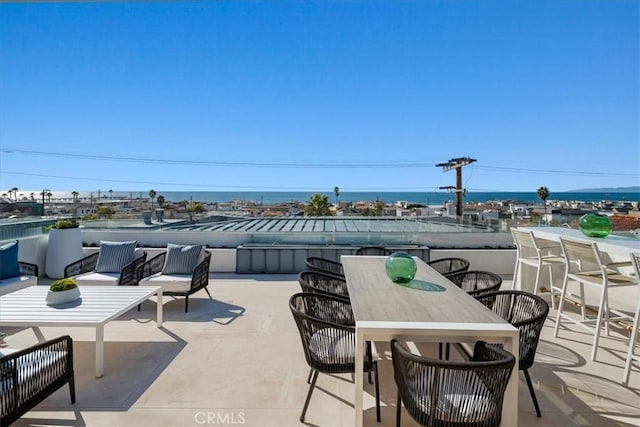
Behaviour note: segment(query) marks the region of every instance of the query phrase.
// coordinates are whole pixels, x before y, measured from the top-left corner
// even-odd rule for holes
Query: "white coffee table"
[[[96,327],[96,359],[95,374],[97,378],[104,375],[104,326],[110,321],[120,316],[152,296],[157,294],[157,326],[162,327],[163,308],[162,287],[112,286],[92,286],[80,287],[81,295],[81,300],[55,307],[46,305],[45,298],[49,288],[45,286],[33,286],[0,297],[0,326],[31,327],[40,342],[46,340],[39,328],[43,326],[88,327]]]

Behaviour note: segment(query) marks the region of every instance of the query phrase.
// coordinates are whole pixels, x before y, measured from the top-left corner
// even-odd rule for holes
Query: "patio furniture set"
[[[526,289],[535,294],[543,290],[550,293],[552,305],[555,309],[555,298],[559,298],[554,333],[555,338],[559,336],[560,326],[567,323],[575,324],[593,335],[591,349],[591,360],[595,361],[600,343],[600,338],[602,327],[609,336],[610,322],[625,321],[630,325],[629,329],[628,349],[625,359],[621,383],[627,386],[633,361],[640,360],[635,348],[638,339],[640,314],[640,240],[612,235],[602,238],[587,237],[578,230],[560,227],[524,228],[512,229],[517,251],[517,258],[513,281],[515,289]],[[634,311],[623,311],[610,306],[610,293],[624,287],[636,287],[636,302]],[[594,290],[598,296],[596,305],[587,303],[585,295],[585,286]],[[535,268],[536,272],[533,284],[526,282],[523,268],[527,266]],[[580,312],[577,316],[569,308],[569,301],[580,308]],[[548,282],[545,287],[542,282],[542,271],[548,269]],[[579,286],[573,288],[573,283]]]
[[[99,251],[85,257],[72,263],[65,268],[65,277],[72,277],[81,285],[158,286],[162,287],[164,295],[185,297],[185,312],[188,311],[189,296],[203,289],[211,296],[207,288],[211,255],[202,245],[182,245],[168,244],[167,250],[147,260],[147,253],[141,248],[135,248],[136,241],[129,242],[101,242]],[[113,262],[122,259],[126,261]]]
[[[311,257],[306,260],[308,270],[297,275],[302,291],[290,298],[289,306],[299,330],[306,360],[310,367],[310,386],[301,417],[304,421],[318,373],[351,372],[355,373],[355,395],[356,425],[363,425],[363,373],[376,371],[375,341],[390,341],[393,358],[394,377],[398,391],[396,425],[400,425],[402,404],[410,416],[423,425],[517,425],[517,381],[512,374],[517,359],[529,385],[530,381],[527,369],[532,365],[540,332],[548,311],[548,304],[540,297],[520,291],[497,291],[502,282],[500,277],[487,272],[469,271],[469,261],[459,258],[450,258],[426,263],[418,259],[415,281],[432,285],[424,290],[395,284],[386,278],[384,266],[387,252],[376,250],[373,255],[342,256],[341,261]],[[461,360],[450,360],[448,354],[435,359],[410,352],[401,341],[471,343],[473,350],[472,354],[461,351]],[[539,417],[540,413],[534,392],[530,386],[531,397]],[[375,381],[376,403],[379,399],[377,375]],[[376,413],[379,422],[380,414],[377,402]]]
[[[47,305],[45,299],[49,287],[37,286],[38,269],[36,265],[19,262],[19,274],[0,282],[0,325],[11,327],[31,327],[40,343],[22,350],[0,349],[0,425],[9,425],[65,384],[69,384],[72,404],[75,400],[72,341],[68,336],[47,341],[39,329],[44,326],[96,327],[95,375],[100,378],[104,373],[104,325],[142,303],[157,294],[157,325],[161,328],[163,320],[163,295],[185,296],[185,312],[188,311],[188,297],[203,288],[211,298],[207,288],[209,267],[211,255],[201,246],[183,246],[169,244],[166,251],[147,261],[145,251],[135,247],[135,242],[101,242],[100,250],[67,266],[64,273],[77,281],[81,289],[81,299],[58,306]],[[3,266],[7,266],[9,254],[17,265],[17,240],[14,245],[0,251]]]

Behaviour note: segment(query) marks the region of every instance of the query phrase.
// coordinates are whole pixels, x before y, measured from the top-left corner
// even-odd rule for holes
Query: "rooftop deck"
[[[213,274],[209,287],[214,300],[202,292],[193,295],[189,313],[184,314],[184,301],[165,297],[164,326],[158,330],[155,321],[155,303],[145,302],[140,312],[133,310],[105,327],[105,377],[94,378],[94,330],[86,328],[41,328],[46,338],[51,338],[68,333],[73,337],[77,403],[71,406],[67,387],[62,388],[21,419],[16,425],[163,426],[230,425],[265,426],[300,426],[299,417],[308,387],[306,380],[308,372],[296,327],[287,305],[290,295],[300,290],[294,275],[253,275]],[[523,378],[520,373],[519,426],[640,426],[640,373],[637,366],[632,370],[629,388],[620,385],[626,347],[624,328],[613,328],[611,337],[603,336],[597,362],[589,361],[591,336],[578,329],[563,329],[558,340],[552,336],[555,314],[552,310],[544,328],[535,363],[530,371],[543,413],[542,418],[537,418]],[[354,388],[352,375],[320,376],[307,413],[306,426],[352,426],[354,418],[353,409]],[[388,344],[378,342],[382,411],[382,423],[376,423],[373,386],[366,384],[364,425],[395,426],[396,395]],[[10,347],[24,347],[37,342],[32,331],[11,329],[5,340]],[[435,356],[438,347],[420,344],[417,350]],[[614,295],[611,304],[629,304],[628,295]],[[414,425],[405,414],[402,425]]]

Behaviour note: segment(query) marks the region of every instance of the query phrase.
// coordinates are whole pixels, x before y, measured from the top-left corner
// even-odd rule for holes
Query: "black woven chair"
[[[513,354],[500,349],[492,347],[481,341],[476,342],[472,359],[468,361],[445,361],[412,354],[394,338],[391,343],[394,378],[398,389],[396,425],[400,427],[401,417],[401,406],[404,405],[409,415],[421,425],[436,427],[486,427],[500,425],[504,394],[515,362]]]
[[[298,274],[298,280],[303,292],[315,292],[338,297],[349,298],[345,277],[317,271],[306,271]]]
[[[483,295],[477,299],[514,326],[519,329],[519,370],[523,371],[535,408],[537,416],[541,418],[541,413],[528,371],[533,364],[541,332],[549,310],[549,304],[539,296],[524,291],[506,290]]]
[[[380,246],[364,246],[366,247],[361,247],[356,250],[355,255],[363,255],[386,256],[391,255],[392,251],[384,247]]]
[[[71,263],[64,268],[64,277],[72,277],[88,273],[95,271],[99,255],[99,251],[98,251]],[[136,269],[146,261],[147,253],[146,251],[141,251],[143,252],[141,256],[135,258],[134,260],[123,267],[118,276],[117,285],[122,286],[133,286],[137,285]]]
[[[427,263],[431,267],[441,274],[446,276],[450,274],[454,274],[468,270],[470,265],[469,261],[463,258],[450,257],[431,261]]]
[[[19,270],[21,275],[26,276],[33,276],[38,277],[39,275],[39,270],[38,265],[30,263],[20,261],[18,262],[19,266]]]
[[[73,362],[73,346],[72,339],[68,336],[63,336],[52,340],[46,341],[25,349],[16,351],[0,357],[0,426],[8,426],[14,422],[68,382],[72,404],[75,403],[75,388]]]
[[[329,259],[318,257],[307,257],[305,260],[305,265],[309,271],[317,271],[336,275],[344,277],[344,272],[342,264],[338,262]]]
[[[463,271],[446,275],[447,279],[457,285],[467,293],[475,298],[488,293],[498,290],[502,283],[502,278],[496,274],[485,271]]]
[[[162,252],[139,266],[136,270],[137,282],[140,286],[163,286],[163,295],[174,296],[185,296],[185,312],[188,312],[189,300],[189,296],[204,288],[210,299],[212,297],[207,288],[209,281],[209,272],[211,257],[211,252],[205,251],[203,259],[196,266],[190,275],[182,275],[162,274],[163,267],[165,263],[167,252]]]
[[[355,369],[355,323],[350,304],[347,300],[317,293],[296,293],[289,299],[289,306],[298,328],[306,360],[313,373],[309,389],[299,421],[304,422],[306,413],[319,373],[333,374],[338,373],[353,373]],[[377,420],[380,421],[379,386],[377,361],[373,358],[371,347],[367,346],[365,353],[364,370],[368,372],[373,370],[375,377],[376,410]]]
[[[448,274],[445,277],[462,289],[471,296],[475,298],[499,290],[502,283],[502,278],[494,273],[483,271],[465,271]],[[446,342],[445,359],[449,359],[450,349],[450,344]],[[442,358],[442,343],[440,343],[439,350],[440,357]]]

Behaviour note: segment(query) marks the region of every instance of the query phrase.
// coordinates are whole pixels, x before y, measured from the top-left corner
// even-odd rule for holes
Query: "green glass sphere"
[[[403,252],[395,252],[387,257],[385,264],[386,275],[395,283],[409,283],[414,279],[417,269],[416,263],[412,256]]]
[[[610,219],[607,215],[595,213],[588,213],[579,218],[579,227],[583,234],[589,237],[603,238],[610,234],[612,230],[612,224]]]

